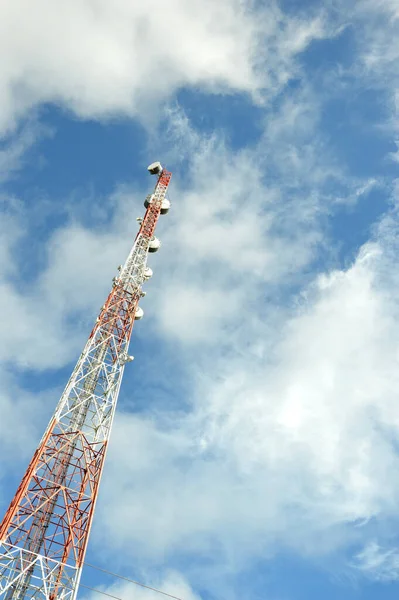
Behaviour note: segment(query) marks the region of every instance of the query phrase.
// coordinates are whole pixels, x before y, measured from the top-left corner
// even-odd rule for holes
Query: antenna
[[[55,411],[0,525],[0,600],[21,600],[25,598],[40,600],[75,600],[77,594],[109,438],[125,366],[134,359],[128,352],[134,321],[144,316],[138,300],[146,294],[141,287],[153,274],[147,263],[148,253],[157,251],[161,243],[153,236],[159,216],[169,211],[170,203],[165,197],[172,176],[158,161],[148,167],[149,172],[158,177],[154,192],[145,203],[146,211],[131,250],[123,266],[119,267],[110,292],[97,318],[84,348],[61,397]]]

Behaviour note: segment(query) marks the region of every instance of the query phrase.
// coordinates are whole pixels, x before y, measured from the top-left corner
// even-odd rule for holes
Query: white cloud
[[[383,33],[387,34],[397,30],[399,13],[398,4],[395,0],[379,0],[372,2],[369,0],[364,0],[353,10],[353,15],[359,19],[367,38],[363,39],[363,43],[360,49],[360,54],[363,56],[366,67],[370,69],[378,69],[380,65],[384,65],[384,69],[378,74],[382,77],[387,78],[390,76],[389,67],[398,52],[395,40],[388,35],[384,37]]]
[[[357,52],[358,59],[353,66],[353,73],[360,82],[368,81],[369,88],[384,92],[386,96],[381,98],[381,104],[385,106],[387,114],[387,125],[392,131],[392,123],[389,119],[389,115],[393,116],[396,91],[399,85],[399,76],[397,65],[399,50],[396,41],[399,30],[399,9],[396,0],[363,0],[354,6],[347,7],[345,2],[343,9],[356,28],[355,33],[358,45]]]
[[[287,102],[282,102],[267,123],[260,139],[253,147],[234,151],[216,134],[202,136],[192,128],[182,110],[176,107],[168,111],[168,145],[163,148],[167,165],[175,159],[187,166],[183,178],[173,177],[171,188],[172,210],[166,220],[161,219],[159,232],[163,245],[155,260],[156,276],[150,287],[155,291],[146,299],[164,333],[188,341],[190,336],[195,343],[200,339],[211,344],[217,339],[221,344],[230,320],[248,321],[249,315],[258,315],[265,303],[258,298],[266,292],[270,298],[289,277],[290,286],[299,284],[304,270],[316,256],[321,246],[330,241],[323,231],[323,220],[338,200],[331,192],[332,182],[337,181],[342,191],[354,203],[374,183],[344,176],[335,157],[331,156],[317,131],[320,107],[307,86],[291,93]],[[197,310],[190,309],[194,300]],[[292,120],[292,112],[298,115]]]
[[[2,341],[0,348],[0,361],[22,367],[42,369],[61,366],[79,354],[80,347],[108,291],[111,280],[122,255],[129,249],[129,238],[124,236],[123,227],[116,226],[113,235],[99,231],[95,234],[72,224],[55,232],[49,241],[46,250],[47,266],[34,277],[28,277],[28,281],[24,280],[29,267],[25,263],[29,258],[23,254],[28,251],[26,244],[28,239],[33,255],[35,250],[32,246],[37,243],[35,237],[29,238],[29,227],[22,203],[15,200],[4,199],[4,213],[1,225],[0,248],[0,309],[5,317],[0,322],[0,333]],[[70,328],[71,319],[76,323],[72,335]],[[109,276],[108,284],[104,275],[108,270]],[[38,210],[44,208],[39,205]]]
[[[50,129],[33,122],[28,122],[17,134],[3,140],[2,146],[0,149],[0,182],[1,184],[15,176],[22,167],[27,158],[27,154],[40,136],[51,135]]]
[[[377,542],[373,541],[368,543],[360,553],[356,555],[354,566],[367,576],[374,580],[387,582],[399,579],[399,552],[397,548],[389,549],[385,549],[379,546]]]
[[[255,323],[250,320],[228,334],[229,353],[220,352],[219,346],[197,360],[195,351],[185,353],[196,382],[193,411],[185,416],[165,413],[143,417],[118,413],[99,510],[103,536],[112,529],[116,546],[128,555],[131,546],[135,556],[152,557],[171,552],[212,554],[215,560],[230,566],[243,564],[253,554],[263,556],[274,549],[288,546],[300,552],[322,554],[348,541],[360,542],[368,536],[367,522],[373,518],[378,522],[394,516],[399,498],[399,481],[391,475],[399,468],[396,444],[399,437],[399,422],[395,405],[398,386],[397,280],[390,277],[397,260],[397,218],[394,212],[384,219],[375,241],[364,246],[350,269],[322,274],[303,292],[300,304],[285,309],[283,318],[274,323],[275,311],[270,305],[270,315]]]
[[[185,86],[197,86],[215,93],[244,92],[262,97],[284,85],[295,68],[293,62],[297,53],[303,50],[312,39],[324,35],[322,21],[318,18],[308,21],[285,17],[273,2],[267,9],[237,0],[195,0],[188,4],[183,0],[169,0],[167,11],[159,0],[149,0],[145,3],[117,0],[111,4],[105,0],[63,1],[39,0],[33,14],[28,0],[8,0],[0,6],[0,52],[7,57],[0,76],[0,131],[12,128],[18,118],[42,103],[51,102],[63,106],[84,118],[104,118],[125,115],[151,118],[162,102],[178,89]]]

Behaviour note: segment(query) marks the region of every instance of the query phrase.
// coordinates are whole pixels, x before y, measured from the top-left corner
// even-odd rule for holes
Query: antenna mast
[[[134,321],[143,317],[143,311],[137,304],[144,294],[142,284],[151,277],[152,271],[147,265],[148,253],[156,251],[161,244],[154,234],[159,215],[168,213],[170,204],[165,195],[172,175],[157,162],[147,167],[150,173],[158,177],[154,192],[145,199],[146,212],[144,218],[139,218],[140,228],[133,246],[110,291],[47,428],[0,526],[0,600],[22,600],[26,598],[38,600],[75,600],[79,584],[109,438],[125,365],[134,358],[127,353]]]

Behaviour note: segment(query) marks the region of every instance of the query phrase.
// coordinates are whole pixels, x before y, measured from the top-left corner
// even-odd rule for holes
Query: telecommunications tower
[[[137,303],[145,294],[141,285],[153,275],[147,264],[148,253],[158,250],[160,242],[154,235],[156,224],[160,214],[166,214],[171,206],[165,195],[172,175],[157,162],[147,167],[150,173],[158,177],[154,192],[145,199],[146,215],[138,219],[140,226],[136,239],[124,265],[118,268],[119,273],[105,302],[47,428],[0,526],[0,600],[75,600],[82,570],[110,433],[125,365],[134,358],[127,353],[134,321],[142,317],[144,313]]]

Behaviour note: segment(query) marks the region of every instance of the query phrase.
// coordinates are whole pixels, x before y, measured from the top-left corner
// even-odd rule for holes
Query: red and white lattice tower
[[[160,245],[154,234],[159,215],[167,212],[171,203],[165,197],[171,176],[159,163],[154,163],[147,169],[158,178],[154,193],[145,199],[146,212],[132,248],[123,267],[119,267],[119,275],[115,278],[110,292],[50,422],[0,526],[0,600],[15,600],[33,598],[39,600],[75,600],[78,588],[109,438],[125,364],[134,358],[128,355],[128,348],[134,321],[143,314],[138,302],[143,295],[142,284],[153,274],[147,265],[148,252],[155,251]]]

